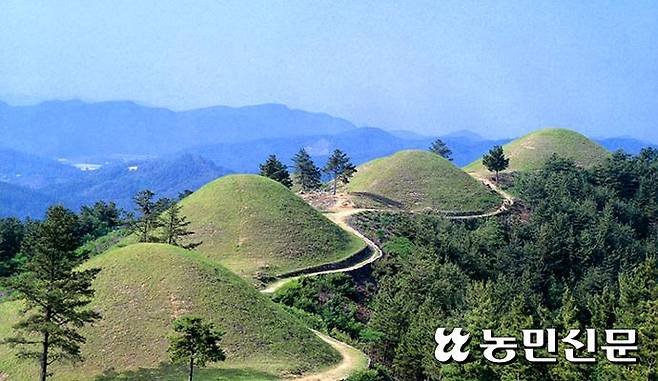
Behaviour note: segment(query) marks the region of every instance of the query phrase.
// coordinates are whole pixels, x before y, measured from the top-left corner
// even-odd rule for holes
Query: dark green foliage
[[[293,158],[294,168],[294,179],[299,185],[302,192],[306,192],[319,189],[321,185],[321,173],[319,168],[315,164],[306,150],[302,148]]]
[[[123,221],[122,217],[124,213],[114,202],[107,203],[103,201],[99,201],[90,206],[82,206],[79,215],[81,233],[84,241],[92,240],[105,235],[116,229],[122,225]]]
[[[135,204],[140,214],[140,217],[132,222],[132,229],[137,235],[140,242],[151,242],[153,239],[151,235],[153,230],[157,227],[158,221],[157,219],[156,204],[153,199],[155,195],[151,190],[144,190],[137,193],[133,198]]]
[[[22,221],[15,218],[0,219],[0,278],[9,276],[17,272],[29,259],[30,252],[21,249],[27,247],[33,245],[28,241],[33,240],[40,225],[39,221],[30,219]],[[88,206],[82,206],[76,222],[77,233],[81,238],[81,242],[86,246],[79,248],[78,255],[83,255],[95,250],[87,250],[86,244],[106,236],[120,228],[125,223],[124,218],[125,212],[119,208],[112,202],[108,203],[100,201]]]
[[[331,174],[333,179],[333,194],[336,194],[338,181],[345,184],[349,183],[350,178],[356,173],[357,169],[351,162],[347,154],[338,149],[335,149],[324,168],[324,172]]]
[[[607,370],[616,371],[617,375],[627,377],[628,380],[651,380],[658,379],[658,263],[655,257],[648,257],[640,266],[623,274],[620,278],[619,305],[614,312],[616,316],[615,326],[619,328],[636,328],[640,345],[638,354],[644,367],[628,367],[612,369]]]
[[[646,380],[656,379],[658,352],[658,274],[656,265],[658,234],[656,218],[658,155],[654,150],[646,150],[637,157],[616,153],[601,166],[588,170],[577,167],[572,161],[553,156],[539,172],[519,175],[516,186],[529,210],[523,213],[489,219],[457,222],[426,214],[367,213],[357,216],[356,224],[371,237],[382,243],[385,257],[374,264],[374,277],[379,289],[367,307],[371,311],[367,329],[373,339],[367,342],[371,358],[401,380],[608,380],[613,379]],[[506,366],[496,365],[484,360],[476,344],[482,329],[492,329],[499,335],[519,336],[523,328],[556,328],[562,337],[570,329],[592,327],[602,333],[605,328],[634,328],[638,330],[639,364],[631,366],[612,365],[603,357],[594,365],[577,365],[564,362],[549,366],[522,361],[523,351],[517,353],[518,361]],[[437,327],[462,327],[476,335],[471,345],[472,361],[464,364],[440,364],[433,357],[433,333]]]
[[[25,302],[24,317],[14,327],[16,335],[5,340],[7,344],[20,346],[19,357],[34,358],[39,359],[42,381],[46,379],[49,365],[62,360],[78,361],[82,359],[80,352],[80,346],[85,340],[77,330],[83,326],[100,318],[99,314],[86,308],[94,294],[91,284],[98,273],[98,269],[75,270],[84,259],[74,252],[80,244],[81,240],[78,218],[75,214],[61,206],[53,206],[48,211],[45,220],[25,238],[23,250],[29,259],[22,272],[9,280],[6,285],[14,291],[17,297]]]
[[[497,183],[498,179],[499,172],[505,169],[509,166],[509,159],[505,157],[502,146],[496,145],[489,152],[483,156],[482,160],[482,164],[490,171],[495,172],[495,177]]]
[[[358,291],[353,279],[344,274],[331,274],[319,277],[302,278],[281,289],[274,295],[273,300],[283,304],[321,317],[323,326],[317,328],[329,333],[335,329],[347,335],[355,341],[360,338],[362,334],[367,334],[365,323],[367,319],[367,312],[358,304],[365,296]]]
[[[183,245],[180,241],[180,239],[195,233],[189,230],[190,223],[185,216],[181,214],[181,206],[177,203],[173,203],[160,217],[159,222],[162,232],[162,236],[160,242],[176,246],[179,246],[187,248],[192,248],[197,246],[201,243],[195,243]]]
[[[192,381],[194,373],[194,366],[204,367],[207,363],[212,362],[224,361],[226,357],[220,346],[220,342],[224,333],[216,328],[212,322],[208,322],[199,317],[189,316],[185,316],[174,320],[173,325],[174,335],[169,337],[170,345],[168,351],[173,363],[179,363],[180,362],[189,364],[189,375],[188,380]]]
[[[393,381],[393,379],[386,370],[380,367],[376,366],[375,368],[359,371],[355,373],[346,379],[346,381]]]
[[[270,155],[263,164],[260,165],[260,175],[266,177],[267,177],[279,182],[288,188],[291,188],[293,184],[288,171],[285,165],[274,155]]]
[[[154,199],[155,193],[147,189],[139,192],[133,198],[134,202],[139,213],[139,218],[132,218],[131,224],[131,230],[137,235],[139,242],[156,242],[158,238],[154,236],[154,231],[161,226],[159,215],[171,207],[174,202],[166,198],[162,198],[156,201]]]
[[[437,139],[433,141],[429,149],[432,152],[442,157],[451,161],[453,160],[452,157],[452,152],[448,146],[441,139],[437,138]]]
[[[21,221],[15,218],[7,218],[3,219],[0,219],[0,278],[8,276],[16,272],[17,264],[16,258],[20,251],[22,241],[25,234],[26,227]]]

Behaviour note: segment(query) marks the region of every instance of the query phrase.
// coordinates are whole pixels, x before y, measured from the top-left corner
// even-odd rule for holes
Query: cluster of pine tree
[[[336,149],[329,158],[325,166],[322,170],[316,166],[311,157],[306,150],[302,148],[293,158],[293,168],[294,170],[292,178],[286,166],[274,155],[270,155],[263,164],[260,165],[260,175],[267,177],[279,182],[290,189],[294,183],[298,184],[300,191],[303,193],[320,190],[322,184],[322,171],[332,176],[333,188],[333,194],[336,194],[338,183],[347,184],[356,171],[356,167],[351,162],[350,158],[343,151]]]
[[[29,238],[38,232],[42,221],[30,219],[22,220],[14,217],[0,218],[0,279],[13,275],[30,259],[27,243]],[[99,201],[94,204],[82,206],[76,220],[75,230],[82,244],[92,241],[117,229],[125,224],[125,211],[117,207],[115,203]]]
[[[171,200],[166,198],[155,200],[155,193],[149,190],[144,190],[137,193],[133,198],[139,215],[138,217],[131,216],[129,223],[132,231],[137,237],[140,242],[159,242],[182,247],[192,249],[201,244],[199,243],[183,243],[181,239],[194,233],[188,229],[190,223],[185,216],[181,214],[181,206],[178,201]],[[190,193],[184,192],[179,197],[180,200]]]

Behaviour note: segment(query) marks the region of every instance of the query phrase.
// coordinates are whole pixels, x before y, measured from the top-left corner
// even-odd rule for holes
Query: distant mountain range
[[[306,148],[319,166],[323,166],[330,153],[337,148],[345,150],[356,165],[406,149],[426,149],[435,138],[404,130],[388,131],[373,127],[358,127],[347,120],[320,113],[312,113],[275,104],[234,108],[221,106],[178,112],[162,108],[148,107],[131,102],[113,102],[87,103],[79,101],[53,101],[31,106],[12,106],[0,103],[0,215],[40,217],[48,204],[59,202],[73,208],[100,200],[113,200],[123,207],[130,208],[132,194],[147,187],[162,196],[173,197],[185,189],[193,190],[215,178],[231,172],[254,173],[269,154],[277,154],[281,160],[290,165],[292,156],[301,148]],[[511,139],[491,140],[465,130],[449,133],[441,137],[453,151],[454,164],[463,166],[476,159],[494,145],[508,143]],[[632,154],[651,144],[629,137],[596,139],[609,150],[622,149]],[[94,171],[82,171],[74,166],[100,168]]]
[[[48,206],[52,203],[52,199],[47,196],[29,188],[4,182],[0,182],[0,217],[7,217],[12,216],[21,218],[26,217],[40,218]]]
[[[133,208],[132,199],[133,195],[144,189],[150,189],[159,197],[176,198],[181,191],[188,190],[195,190],[208,182],[232,172],[216,165],[203,157],[188,154],[171,158],[140,161],[135,161],[103,167],[94,171],[88,171],[66,183],[53,185],[40,190],[54,200],[63,203],[68,207],[76,209],[85,204],[90,204],[99,200],[110,200],[115,202],[121,207],[128,209]]]
[[[81,171],[69,165],[66,165],[50,158],[35,155],[4,148],[0,148],[0,181],[11,183],[32,188],[39,188],[68,181],[73,178],[79,175]]]
[[[161,155],[198,145],[202,142],[208,144],[235,142],[266,138],[341,133],[357,127],[346,120],[323,114],[290,109],[284,105],[270,104],[235,108],[220,106],[178,112],[167,109],[142,106],[132,102],[113,102],[87,103],[79,101],[52,101],[30,106],[12,106],[0,102],[0,146],[43,156],[72,158],[118,154]]]
[[[649,147],[658,148],[658,145],[636,139],[629,137],[615,137],[611,138],[593,139],[599,143],[607,149],[611,151],[622,150],[626,152],[626,153],[635,154],[639,153],[641,149]]]
[[[294,136],[284,138],[262,139],[238,143],[217,144],[194,147],[185,151],[203,156],[225,167],[230,168],[238,172],[256,172],[259,164],[270,154],[275,154],[286,163],[290,163],[293,156],[301,148],[305,148],[320,167],[325,162],[334,149],[339,148],[348,153],[357,165],[375,158],[389,155],[404,149],[427,149],[435,138],[418,135],[411,133],[402,138],[400,132],[394,133],[371,127],[354,129],[349,131],[332,135]],[[478,157],[495,144],[503,144],[509,140],[487,140],[482,138],[477,139],[446,136],[442,138],[452,150],[455,164],[459,166],[464,165]]]

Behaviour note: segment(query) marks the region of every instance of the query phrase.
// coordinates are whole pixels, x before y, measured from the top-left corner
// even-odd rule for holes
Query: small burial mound
[[[414,210],[430,209],[440,211],[453,211],[458,213],[479,212],[492,210],[499,206],[502,201],[498,195],[479,181],[470,176],[445,158],[428,151],[412,150],[404,150],[387,157],[372,160],[358,167],[357,172],[346,188],[359,206],[366,207],[370,206]]]

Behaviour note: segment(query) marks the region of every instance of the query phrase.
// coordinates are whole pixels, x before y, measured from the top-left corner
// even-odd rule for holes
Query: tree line
[[[286,165],[280,161],[275,154],[270,155],[259,167],[259,174],[279,182],[288,188],[292,188],[294,183],[298,184],[300,191],[304,193],[320,190],[322,186],[322,173],[330,174],[332,181],[332,194],[336,194],[339,183],[346,185],[358,170],[346,153],[339,149],[335,149],[322,169],[317,166],[305,149],[301,148],[293,158],[293,172],[292,177]],[[495,181],[498,182],[499,172],[509,167],[509,160],[505,155],[501,146],[496,145],[487,153],[483,156],[482,164],[490,171],[495,173]],[[452,162],[452,150],[438,137],[430,146],[428,150]]]
[[[346,153],[339,149],[334,150],[323,168],[318,167],[305,149],[301,148],[292,159],[292,175],[285,164],[274,154],[269,155],[265,162],[259,165],[259,174],[279,182],[288,188],[292,188],[294,184],[298,185],[301,193],[317,191],[322,188],[322,172],[331,176],[332,194],[336,194],[339,183],[346,185],[358,170]],[[509,167],[509,159],[505,155],[502,146],[496,145],[483,155],[482,163],[490,172],[494,173],[494,180],[499,183],[499,173]],[[450,161],[453,161],[452,151],[442,139],[436,138],[431,144],[427,150]]]
[[[357,170],[348,155],[339,149],[334,150],[332,154],[329,158],[325,166],[321,169],[316,165],[306,150],[302,147],[293,158],[293,174],[291,176],[286,166],[273,154],[268,157],[264,163],[259,166],[260,170],[260,175],[267,177],[279,182],[288,188],[292,188],[294,182],[299,185],[301,193],[316,191],[322,188],[322,171],[332,177],[332,191],[335,196],[337,191],[338,183],[347,184],[350,180]]]

